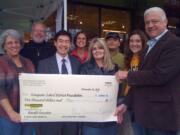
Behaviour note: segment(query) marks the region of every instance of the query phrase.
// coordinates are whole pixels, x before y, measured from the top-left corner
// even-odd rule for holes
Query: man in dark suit
[[[178,38],[167,30],[167,20],[165,12],[161,8],[157,7],[152,7],[154,8],[147,9],[144,14],[145,29],[151,40],[147,41],[148,47],[145,51],[141,62],[141,66],[139,71],[120,71],[116,74],[117,78],[120,82],[125,79],[127,79],[128,85],[131,87],[129,95],[125,98],[124,102],[117,107],[116,114],[118,117],[118,122],[122,122],[123,118],[123,114],[126,110],[128,106],[133,110],[136,122],[140,124],[144,128],[146,135],[176,135],[177,131],[180,130],[180,61],[180,39]]]
[[[75,57],[71,56],[68,55],[68,54],[71,44],[72,39],[70,33],[66,31],[60,31],[55,35],[54,40],[54,44],[57,50],[56,54],[53,56],[44,60],[40,61],[38,67],[38,73],[51,74],[77,74],[79,73],[79,69],[80,63]],[[46,123],[41,123],[41,127],[40,125],[42,135],[77,135],[78,133],[78,124],[74,122],[48,122]]]

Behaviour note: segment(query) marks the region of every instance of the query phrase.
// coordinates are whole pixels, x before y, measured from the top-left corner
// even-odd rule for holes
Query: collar
[[[147,41],[147,45],[150,47],[154,46],[154,45],[158,40],[156,38],[152,38],[154,39],[151,39]]]
[[[160,34],[160,35],[154,38],[158,41],[161,37],[165,35],[165,33],[169,30],[165,29],[165,31]]]
[[[69,56],[67,55],[64,57],[63,58],[60,54],[56,53],[56,57],[59,61],[63,61],[61,60],[64,59],[67,61],[69,60]]]
[[[167,29],[158,36],[147,41],[147,45],[150,47],[153,47],[156,43],[159,39],[160,40],[161,37],[165,35],[168,30]]]
[[[44,41],[40,43],[37,43],[32,40],[30,40],[29,44],[31,44],[37,46],[42,46],[46,44],[46,42]]]

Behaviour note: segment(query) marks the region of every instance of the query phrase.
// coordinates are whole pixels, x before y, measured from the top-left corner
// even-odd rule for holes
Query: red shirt
[[[87,60],[88,56],[88,50],[85,50],[82,58],[80,58],[77,52],[77,49],[74,49],[71,53],[71,55],[76,57],[81,63],[81,64],[85,62]]]

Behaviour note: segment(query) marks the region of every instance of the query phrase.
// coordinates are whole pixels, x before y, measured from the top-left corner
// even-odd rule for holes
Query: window
[[[129,33],[130,29],[130,17],[129,13],[124,11],[118,10],[108,9],[102,8],[102,12],[101,10],[102,15],[102,19],[101,23],[102,27],[101,35],[104,37],[107,32],[112,31],[120,33],[118,34],[127,35],[125,34]]]
[[[98,8],[96,7],[80,5],[73,5],[73,6],[69,4],[68,11],[68,29],[73,35],[80,30],[81,30],[85,31],[88,35],[89,37],[93,37],[99,35],[98,18],[99,20]]]
[[[124,36],[130,31],[131,27],[130,13],[127,11],[115,9],[105,8],[100,7],[96,6],[81,4],[75,4],[69,3],[68,6],[68,30],[72,33],[73,37],[77,32],[81,30],[85,31],[88,35],[89,39],[90,38],[97,36],[104,37],[107,32],[111,31],[115,31]]]

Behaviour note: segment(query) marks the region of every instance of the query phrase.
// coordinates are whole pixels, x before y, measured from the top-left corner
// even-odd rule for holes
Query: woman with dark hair
[[[12,29],[8,29],[3,32],[0,37],[0,45],[4,51],[5,53],[4,55],[0,57],[0,135],[32,135],[32,126],[29,124],[25,123],[21,123],[21,118],[19,112],[20,107],[19,86],[19,79],[18,81],[19,74],[24,72],[29,73],[33,73],[34,71],[34,67],[31,61],[19,55],[20,50],[22,47],[22,39],[18,31]]]
[[[125,50],[125,68],[126,70],[137,71],[139,68],[140,63],[141,59],[141,55],[146,46],[147,38],[146,34],[143,31],[139,30],[134,30],[130,35],[128,40],[127,43]],[[134,135],[144,135],[144,132],[142,126],[135,122],[134,123],[133,112],[129,111],[131,112],[132,124],[133,129],[134,133]],[[124,92],[123,93],[125,97],[128,93],[130,87],[127,85],[125,88]]]
[[[71,55],[76,57],[81,63],[83,63],[87,60],[88,54],[88,48],[87,50],[88,46],[88,40],[85,32],[81,31],[77,33],[74,38],[75,49],[71,52]]]
[[[139,30],[134,30],[130,35],[125,48],[125,66],[126,70],[138,70],[139,63],[140,61],[140,57],[142,52],[146,46],[147,38],[146,34],[143,31]]]
[[[140,62],[141,54],[143,50],[144,50],[146,46],[147,38],[146,34],[142,31],[138,29],[136,30],[135,30],[130,34],[125,47],[125,69],[127,70],[131,70],[135,71],[138,70]],[[127,95],[129,88],[127,85],[123,94],[123,95]]]

